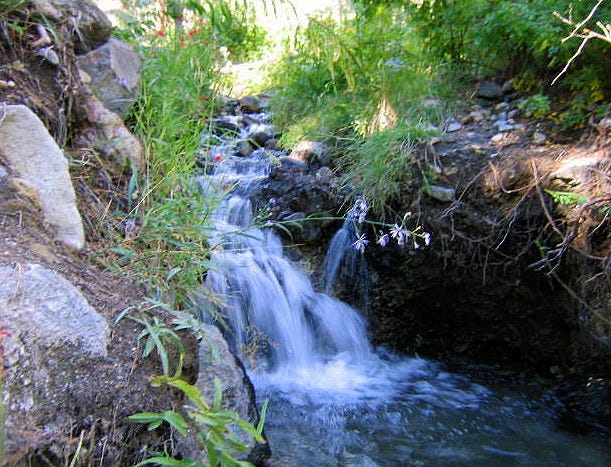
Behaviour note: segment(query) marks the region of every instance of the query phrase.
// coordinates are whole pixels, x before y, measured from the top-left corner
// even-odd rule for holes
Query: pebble
[[[455,189],[436,185],[429,185],[425,190],[428,195],[437,200],[443,202],[452,202],[455,198]]]
[[[547,136],[544,132],[535,131],[533,134],[532,139],[533,143],[538,144],[544,144],[547,140]]]
[[[449,132],[454,132],[458,131],[463,128],[463,125],[461,123],[457,122],[452,122],[447,125],[446,132],[451,133]]]

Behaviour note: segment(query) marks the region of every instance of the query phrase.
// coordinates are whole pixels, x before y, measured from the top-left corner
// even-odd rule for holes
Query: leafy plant
[[[545,192],[549,194],[557,204],[570,205],[579,205],[583,204],[587,201],[587,197],[581,194],[572,192],[557,191],[546,189]]]
[[[551,109],[551,101],[549,97],[542,94],[538,93],[533,95],[526,98],[518,103],[518,108],[523,111],[526,116],[533,116],[536,118],[541,119],[547,116]]]
[[[221,406],[222,398],[222,389],[219,381],[215,379],[215,393],[212,405],[207,404],[198,388],[176,377],[162,376],[151,377],[151,382],[154,387],[166,385],[179,389],[187,398],[190,404],[187,408],[187,418],[175,411],[153,412],[145,412],[132,415],[127,418],[133,422],[147,424],[150,431],[166,423],[175,429],[179,434],[186,436],[190,427],[194,429],[197,442],[207,458],[207,463],[196,460],[178,460],[166,455],[149,458],[137,465],[154,464],[158,465],[193,466],[248,466],[252,464],[244,461],[239,461],[234,458],[236,454],[247,452],[249,448],[236,432],[237,428],[255,441],[261,443],[265,442],[262,435],[267,407],[267,401],[263,405],[259,422],[256,427],[244,420],[234,411],[223,410]]]

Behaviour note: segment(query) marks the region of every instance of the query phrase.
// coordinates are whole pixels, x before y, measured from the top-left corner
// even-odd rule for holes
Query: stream
[[[200,179],[204,190],[214,187],[227,192],[214,214],[216,233],[211,240],[215,250],[205,286],[224,300],[208,304],[214,316],[222,315],[229,329],[225,337],[243,362],[255,387],[258,402],[270,400],[264,429],[272,450],[271,466],[588,466],[611,466],[611,452],[607,444],[593,438],[563,431],[556,426],[554,402],[544,387],[534,384],[483,381],[448,371],[443,364],[419,358],[396,355],[386,349],[374,348],[367,338],[367,324],[359,311],[331,296],[315,289],[310,279],[284,256],[282,242],[272,229],[256,226],[250,195],[257,182],[266,178],[281,153],[260,148],[245,156],[236,156],[236,144],[264,131],[274,132],[266,113],[248,115],[248,119],[233,115],[218,118],[226,125],[240,129],[231,137],[206,134],[208,157],[215,167]],[[333,249],[345,252],[355,240],[343,233],[343,246]],[[330,263],[337,264],[342,258],[331,258]]]

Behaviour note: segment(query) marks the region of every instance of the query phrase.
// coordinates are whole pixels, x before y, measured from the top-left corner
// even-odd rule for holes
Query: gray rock
[[[112,37],[106,44],[80,57],[77,62],[78,67],[87,73],[91,79],[91,88],[93,92],[104,104],[107,108],[121,116],[125,116],[133,104],[137,95],[140,83],[140,71],[141,65],[139,56],[129,45]]]
[[[76,288],[57,273],[36,264],[12,264],[0,263],[0,321],[4,330],[11,334],[3,340],[6,374],[4,389],[4,400],[7,409],[6,428],[8,452],[24,446],[23,431],[25,426],[35,426],[43,432],[69,432],[75,423],[71,413],[62,412],[58,407],[73,397],[72,391],[87,378],[95,378],[90,369],[106,356],[109,334],[109,325],[88,303]]]
[[[463,127],[464,126],[460,123],[456,122],[452,122],[448,124],[446,128],[446,132],[451,133],[451,132],[455,132],[461,130]]]
[[[544,133],[539,131],[535,131],[533,134],[532,139],[533,143],[538,144],[544,144],[547,140],[547,135]]]
[[[36,188],[40,196],[44,220],[53,227],[59,240],[71,247],[78,249],[84,247],[84,235],[82,219],[76,205],[76,198],[69,172],[67,159],[38,117],[28,108],[22,105],[6,106],[6,115],[0,126],[0,154],[9,165],[16,176],[25,180]]]
[[[501,88],[504,95],[505,94],[509,94],[511,93],[515,90],[513,78],[504,82]]]
[[[305,164],[308,164],[313,161],[322,161],[325,150],[325,143],[314,141],[305,140],[298,143],[289,154],[288,157]]]
[[[455,189],[436,185],[431,185],[425,188],[425,192],[432,198],[442,202],[450,202],[455,200]]]
[[[206,325],[205,329],[206,337],[202,340],[199,350],[199,371],[197,380],[195,384],[206,401],[211,404],[214,400],[215,386],[215,379],[219,380],[222,390],[222,407],[236,412],[244,419],[255,425],[259,422],[259,416],[255,403],[254,389],[241,364],[231,351],[226,341],[216,326]],[[236,433],[244,443],[251,447],[251,451],[246,458],[255,455],[260,455],[257,451],[269,449],[266,445],[257,445],[252,437],[241,430],[236,429]]]
[[[33,0],[36,9],[46,17],[56,22],[64,22],[69,23],[73,32],[72,39],[75,45],[75,51],[79,54],[84,53],[97,47],[109,40],[112,30],[112,25],[110,21],[92,0]]]
[[[239,110],[244,113],[255,113],[260,112],[261,108],[261,104],[259,99],[253,96],[244,96],[239,100],[238,107]]]
[[[252,154],[254,150],[254,148],[250,142],[248,141],[242,141],[244,140],[237,142],[234,154],[235,155],[241,157],[246,157]]]
[[[60,62],[59,56],[57,54],[53,49],[51,45],[47,47],[43,47],[37,50],[34,54],[40,57],[47,62],[54,66],[59,66]]]
[[[77,102],[81,120],[90,122],[75,138],[75,146],[92,148],[101,153],[102,156],[119,164],[132,164],[137,167],[143,167],[143,148],[140,142],[125,126],[119,115],[111,111],[98,99],[90,92],[83,88],[83,96]]]
[[[514,130],[514,126],[510,124],[506,121],[498,121],[494,123],[499,132],[508,132]]]
[[[503,96],[503,92],[502,87],[498,84],[492,81],[486,81],[479,87],[476,93],[477,97],[486,99],[491,100],[501,99]]]

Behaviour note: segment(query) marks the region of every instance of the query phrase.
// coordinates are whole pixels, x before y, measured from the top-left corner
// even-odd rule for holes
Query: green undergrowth
[[[271,100],[275,121],[284,132],[281,142],[286,149],[305,138],[330,142],[332,166],[341,172],[346,185],[352,192],[364,194],[377,211],[388,210],[418,170],[412,150],[417,143],[438,131],[451,111],[456,97],[469,95],[481,80],[491,79],[501,82],[511,78],[521,101],[519,105],[526,116],[551,120],[560,129],[578,129],[609,114],[611,63],[608,59],[609,42],[597,39],[590,41],[571,62],[581,37],[566,38],[574,28],[569,22],[579,23],[593,13],[578,33],[597,28],[603,31],[610,18],[611,5],[591,0],[572,2],[561,0],[500,0],[496,2],[463,0],[446,1],[354,0],[352,10],[340,24],[327,17],[314,17],[286,43],[284,57],[270,68],[265,86],[277,90]]]
[[[332,165],[344,175],[345,185],[355,193],[363,193],[375,209],[383,210],[397,196],[404,177],[409,178],[413,162],[410,148],[421,139],[433,135],[447,114],[447,108],[437,96],[447,97],[449,92],[438,69],[426,62],[419,43],[411,32],[407,19],[389,8],[367,18],[358,15],[339,24],[326,17],[311,18],[307,26],[299,30],[293,40],[287,43],[284,57],[269,70],[267,86],[278,90],[270,100],[276,124],[283,128],[282,145],[288,149],[302,139],[325,140],[331,144]]]

